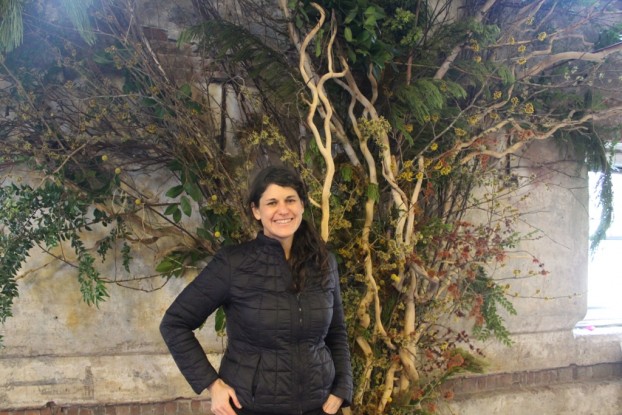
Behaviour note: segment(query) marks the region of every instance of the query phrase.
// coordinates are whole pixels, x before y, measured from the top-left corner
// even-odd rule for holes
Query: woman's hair
[[[303,219],[299,227],[294,234],[289,261],[293,275],[293,290],[300,291],[308,278],[320,278],[323,284],[329,276],[328,252],[324,242],[312,224]],[[259,206],[259,200],[269,185],[274,184],[283,187],[294,188],[304,206],[308,205],[308,197],[306,187],[297,172],[285,167],[275,166],[269,166],[258,173],[250,186],[248,202],[250,208]]]

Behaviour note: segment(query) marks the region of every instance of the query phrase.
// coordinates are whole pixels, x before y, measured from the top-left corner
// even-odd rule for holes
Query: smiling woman
[[[212,400],[212,412],[217,415],[294,414],[318,415],[336,413],[340,407],[349,405],[352,398],[352,372],[336,260],[328,251],[312,225],[302,218],[307,198],[306,188],[296,172],[283,167],[268,167],[258,173],[250,188],[248,204],[255,219],[261,223],[263,229],[253,241],[221,249],[203,271],[177,298],[167,311],[160,326],[161,332],[179,368],[196,393],[210,390]],[[221,305],[226,315],[228,343],[218,373],[208,361],[193,332]]]

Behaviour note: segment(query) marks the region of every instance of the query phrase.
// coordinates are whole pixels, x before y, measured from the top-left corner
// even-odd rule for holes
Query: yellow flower
[[[515,96],[516,97],[512,97],[511,101],[512,105],[518,105],[519,101],[519,98]]]
[[[216,200],[217,202],[218,196],[216,195],[212,195],[211,198],[211,200],[215,202]]]
[[[121,173],[122,169],[121,171],[121,168],[117,167],[115,170],[115,174],[117,174],[117,175]]]
[[[494,92],[493,97],[495,99],[500,99],[502,96],[502,92],[498,90]]]
[[[514,45],[516,42],[515,38],[512,35],[509,39],[509,43],[512,45]]]
[[[526,24],[529,25],[533,24],[534,20],[534,17],[532,16],[530,17],[526,20]]]
[[[101,160],[105,162],[108,160],[108,156],[106,155],[102,155]]]
[[[399,276],[395,274],[391,274],[391,279],[396,282],[399,282],[400,281],[400,277]]]
[[[411,124],[406,124],[405,123],[404,128],[406,131],[406,132],[411,133],[413,130],[413,125]]]
[[[416,175],[416,179],[418,180],[422,180],[424,176],[423,172],[418,172]]]
[[[531,103],[527,103],[526,105],[525,103],[524,112],[527,114],[533,114],[535,110],[533,104]]]
[[[546,39],[547,35],[547,33],[546,32],[542,32],[538,34],[538,40],[543,41]]]
[[[137,205],[141,205],[142,202],[140,198],[136,198],[138,199],[135,199],[135,204]]]
[[[214,237],[216,238],[220,238],[221,237],[221,233],[219,231],[215,231],[214,233]]]
[[[454,131],[455,135],[459,137],[465,136],[467,133],[466,131],[460,128],[455,128]]]
[[[436,143],[432,143],[430,146],[430,150],[432,151],[436,151],[438,148],[438,144]]]
[[[495,120],[500,118],[499,114],[495,112],[493,112],[489,114],[491,118],[491,119]]]
[[[157,131],[157,127],[153,124],[150,124],[146,126],[145,129],[148,133],[153,134]]]
[[[526,51],[526,46],[524,45],[522,45],[518,47],[518,52],[523,53]]]
[[[450,173],[452,169],[450,165],[449,167],[448,165],[444,167],[440,170],[441,175],[446,175]]]
[[[482,59],[480,55],[478,55],[473,58],[473,59],[476,63],[480,63]]]
[[[478,123],[479,119],[479,116],[477,115],[472,115],[474,116],[469,117],[468,122],[470,125],[474,125]]]
[[[426,115],[423,117],[423,121],[425,122],[429,122],[431,119],[430,115]]]
[[[443,162],[439,160],[435,166],[434,167],[435,170],[440,170],[442,169],[444,164]]]
[[[440,117],[438,114],[435,114],[431,116],[431,120],[434,124],[435,123],[439,121]]]

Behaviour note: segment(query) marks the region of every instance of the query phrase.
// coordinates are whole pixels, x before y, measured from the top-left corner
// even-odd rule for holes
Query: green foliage
[[[96,268],[94,256],[87,250],[79,234],[97,224],[109,224],[110,218],[100,212],[93,217],[88,212],[93,201],[87,197],[68,190],[50,179],[36,187],[25,185],[12,184],[0,188],[0,225],[3,230],[0,240],[0,323],[10,316],[13,299],[18,296],[16,276],[33,248],[38,246],[47,251],[53,250],[65,241],[69,241],[77,257],[78,280],[83,298],[87,303],[96,305],[108,296],[107,289]],[[99,254],[104,256],[106,249],[101,247]]]
[[[512,303],[508,300],[506,289],[502,287],[494,280],[486,275],[481,267],[475,279],[468,287],[468,295],[472,295],[477,300],[472,300],[475,305],[477,313],[481,318],[476,323],[474,327],[473,334],[478,340],[487,340],[493,337],[502,343],[508,346],[512,346],[511,334],[505,326],[504,318],[499,313],[499,306],[512,315],[516,315],[516,311]]]

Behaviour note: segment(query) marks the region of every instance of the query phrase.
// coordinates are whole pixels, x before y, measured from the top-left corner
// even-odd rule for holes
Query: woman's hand
[[[325,403],[323,404],[322,409],[326,414],[336,414],[337,412],[340,408],[343,402],[343,399],[331,394],[330,394]]]
[[[230,399],[237,408],[241,409],[242,407],[238,400],[234,389],[232,388],[219,378],[208,387],[211,397],[211,411],[216,415],[236,415],[230,403]]]

